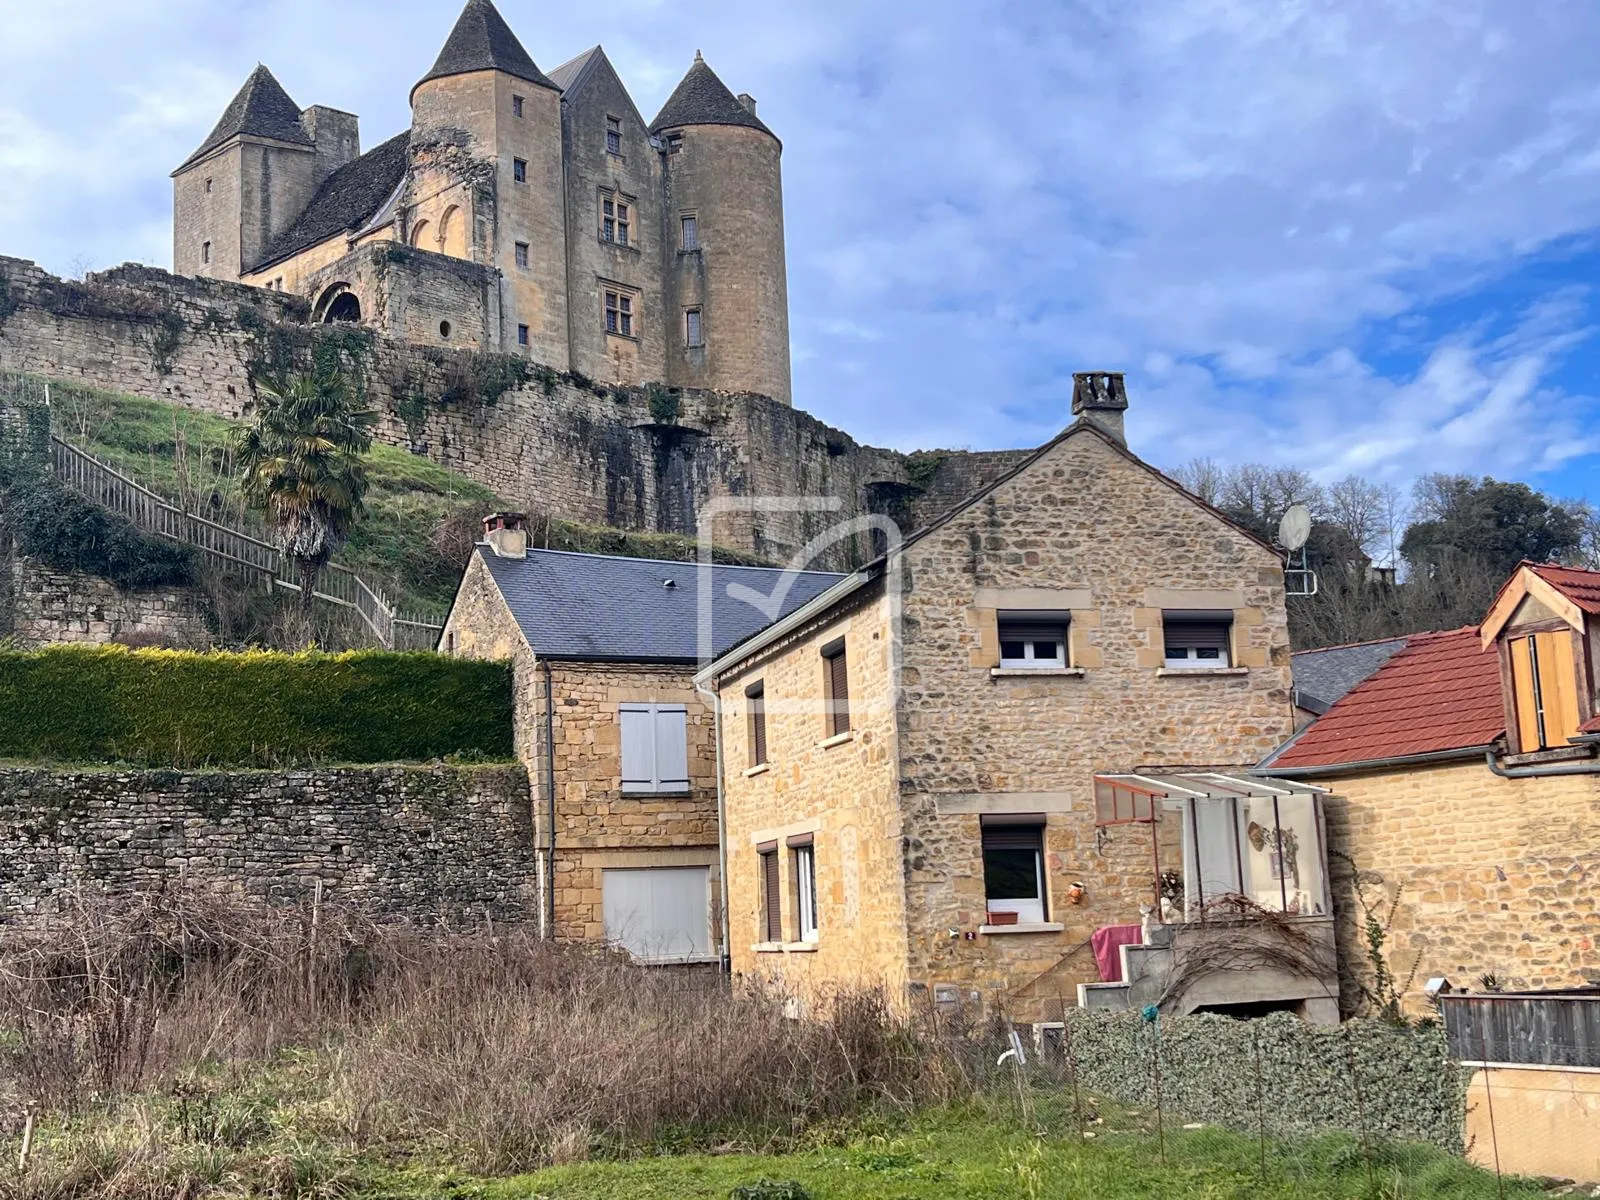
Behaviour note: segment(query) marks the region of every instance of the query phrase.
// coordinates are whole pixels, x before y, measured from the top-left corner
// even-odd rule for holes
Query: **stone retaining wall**
[[[181,884],[279,902],[308,898],[321,880],[325,900],[385,917],[449,923],[537,920],[539,910],[527,775],[520,765],[473,767],[418,766],[251,772],[0,769],[0,924],[38,921],[69,897],[135,893]]]
[[[1013,461],[1014,455],[963,454],[939,457],[919,475],[908,474],[906,455],[866,446],[785,403],[754,394],[623,386],[543,370],[520,388],[461,388],[462,380],[487,363],[468,354],[370,336],[359,355],[380,422],[377,436],[459,470],[494,490],[504,501],[571,519],[645,530],[692,533],[708,503],[719,498],[827,496],[841,501],[837,512],[748,512],[719,521],[717,538],[734,547],[783,560],[830,524],[869,511],[886,511],[919,525],[956,495]],[[306,302],[292,294],[127,265],[74,281],[57,279],[28,261],[0,256],[0,367],[161,399],[234,418],[252,398],[251,365],[306,357],[313,337]],[[826,551],[826,566],[845,569],[871,556],[870,539],[864,536]],[[354,328],[316,326],[339,337],[348,343]]]
[[[214,642],[206,599],[198,588],[175,586],[123,589],[106,580],[82,573],[57,571],[21,557],[0,568],[0,589],[5,589],[9,573],[9,599],[0,596],[0,609],[8,610],[9,622],[0,617],[0,633],[11,635],[19,648],[30,649],[61,642],[110,643],[204,649]]]

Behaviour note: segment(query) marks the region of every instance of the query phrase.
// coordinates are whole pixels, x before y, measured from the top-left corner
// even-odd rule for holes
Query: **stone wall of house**
[[[275,902],[309,898],[321,882],[323,898],[390,918],[456,923],[533,920],[538,910],[526,772],[519,766],[453,767],[393,767],[241,772],[0,769],[0,921],[39,920],[68,897],[141,893],[181,883]]]
[[[1093,775],[1155,767],[1245,767],[1256,762],[1292,732],[1289,649],[1281,564],[1273,551],[1220,520],[1134,458],[1087,430],[1067,437],[1024,471],[907,550],[900,744],[912,981],[938,993],[941,984],[983,993],[1037,1014],[1075,997],[1075,985],[1099,978],[1084,943],[1099,926],[1139,923],[1141,905],[1152,905],[1158,869],[1181,869],[1177,820],[1163,820],[1154,841],[1148,825],[1096,828]],[[979,817],[1010,812],[1045,814],[1047,928],[1028,933],[978,932],[986,919]],[[996,615],[1009,609],[1070,612],[1069,660],[1073,673],[995,673],[1000,659]],[[1222,610],[1232,614],[1232,666],[1224,671],[1168,672],[1163,667],[1163,610]],[[1085,884],[1079,904],[1067,898],[1072,882]]]
[[[92,275],[81,283],[56,279],[29,262],[0,256],[0,366],[93,387],[144,395],[237,418],[252,397],[252,366],[307,361],[314,337],[337,340],[360,363],[379,422],[377,437],[446,464],[490,487],[508,504],[578,520],[638,529],[693,533],[712,504],[733,505],[713,525],[718,541],[782,561],[838,521],[896,504],[922,522],[942,502],[917,503],[920,496],[944,497],[961,489],[940,484],[938,468],[913,481],[903,455],[866,446],[783,402],[755,394],[616,386],[537,368],[520,387],[507,374],[511,359],[356,335],[350,327],[309,326],[309,305],[296,295],[227,282],[188,278],[131,265]],[[740,508],[749,497],[832,497],[840,504],[833,511]],[[836,570],[857,565],[873,553],[870,536],[862,535],[826,549],[822,565]],[[950,457],[961,482],[981,473],[985,455]]]
[[[711,906],[710,946],[720,940],[718,846],[714,712],[692,684],[693,669],[598,663],[552,663],[550,672],[553,699],[556,853],[554,863],[555,932],[558,938],[597,941],[605,938],[603,874],[607,868],[709,867]],[[621,787],[620,705],[634,703],[685,704],[690,786],[686,791],[660,794],[625,793]],[[536,778],[535,822],[541,839],[549,837],[544,774]]]
[[[1494,775],[1480,759],[1469,762],[1315,779],[1333,792],[1326,805],[1340,956],[1342,1002],[1348,1011],[1360,1007],[1360,988],[1371,976],[1359,925],[1363,914],[1352,863],[1368,901],[1382,915],[1399,891],[1387,961],[1403,983],[1409,981],[1408,1006],[1420,1013],[1429,1008],[1420,990],[1425,980],[1442,975],[1458,986],[1481,988],[1484,975],[1492,975],[1506,991],[1600,983],[1600,890],[1600,776],[1580,775],[1507,779]]]
[[[897,789],[890,601],[880,586],[813,627],[801,629],[725,677],[722,684],[725,804],[731,959],[735,970],[799,989],[824,981],[901,988],[907,960],[903,858]],[[851,727],[845,735],[829,736],[821,647],[844,637]],[[817,886],[818,938],[813,944],[800,941],[796,863],[790,839],[812,838]],[[763,914],[760,848],[775,843],[779,859],[782,938],[768,939]],[[764,690],[767,763],[753,763],[748,688],[759,681]]]
[[[9,562],[0,577],[0,609],[8,610],[0,633],[9,633],[23,649],[64,642],[109,643],[168,646],[178,648],[206,648],[213,642],[209,605],[202,590],[193,587],[173,586],[123,589],[104,579],[82,573],[57,571],[25,557]]]

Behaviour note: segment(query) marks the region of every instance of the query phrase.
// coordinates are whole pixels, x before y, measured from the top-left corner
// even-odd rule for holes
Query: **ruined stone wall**
[[[203,649],[214,643],[208,605],[200,589],[189,587],[120,588],[106,580],[78,572],[61,572],[24,558],[9,565],[9,628],[0,628],[0,635],[9,632],[20,648],[29,649],[62,642],[145,645]],[[0,589],[6,586],[6,572],[0,572]],[[0,608],[6,608],[8,600],[0,595]]]
[[[693,533],[699,516],[714,499],[761,497],[834,497],[841,503],[834,512],[745,511],[720,519],[717,539],[781,561],[840,519],[881,509],[884,495],[913,496],[939,489],[937,470],[923,483],[909,480],[903,455],[859,445],[848,435],[778,401],[754,394],[613,387],[526,366],[527,382],[500,390],[509,360],[369,337],[362,358],[371,402],[380,414],[379,437],[453,467],[495,490],[506,503],[577,520],[638,529]],[[43,374],[101,388],[150,396],[236,418],[251,399],[251,365],[307,358],[312,339],[307,302],[295,295],[130,266],[96,274],[82,284],[55,279],[30,263],[0,258],[8,299],[0,308],[0,367]],[[872,555],[871,540],[864,536],[831,547],[816,565],[833,569],[853,567]]]
[[[521,767],[392,767],[298,771],[238,772],[0,769],[0,922],[25,922],[46,916],[68,897],[139,893],[181,883],[275,902],[310,898],[320,880],[327,901],[430,924],[533,920],[538,911],[525,773]]]
[[[1384,914],[1397,888],[1401,891],[1387,954],[1389,965],[1405,980],[1416,966],[1406,1004],[1418,1014],[1430,1011],[1420,987],[1430,977],[1444,976],[1459,986],[1479,988],[1483,975],[1494,975],[1505,990],[1526,990],[1600,983],[1600,899],[1592,882],[1600,870],[1600,776],[1586,775],[1508,779],[1495,776],[1479,758],[1465,763],[1314,779],[1335,793],[1325,802],[1340,955],[1341,1001],[1348,1012],[1360,1005],[1360,985],[1371,978],[1359,925],[1363,915],[1351,867],[1359,870],[1368,901]]]

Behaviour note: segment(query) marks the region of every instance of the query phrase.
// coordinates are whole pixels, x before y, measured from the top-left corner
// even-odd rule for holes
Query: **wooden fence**
[[[270,543],[242,531],[180,508],[98,458],[52,434],[50,438],[51,471],[63,482],[107,509],[123,514],[145,531],[193,546],[221,570],[270,591],[301,592],[293,562]],[[318,601],[357,613],[362,626],[377,645],[392,649],[434,649],[442,633],[442,625],[415,615],[404,615],[391,604],[385,594],[347,566],[329,562],[320,573],[314,595]],[[49,404],[50,387],[28,377],[0,371],[0,398]]]
[[[1439,1005],[1452,1056],[1465,1061],[1531,1065],[1600,1067],[1600,989],[1579,991],[1532,993],[1500,993],[1440,996]]]

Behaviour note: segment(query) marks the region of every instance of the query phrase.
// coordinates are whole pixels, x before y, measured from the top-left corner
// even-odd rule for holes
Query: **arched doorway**
[[[347,322],[352,323],[361,321],[362,313],[359,299],[349,288],[348,282],[338,282],[325,289],[313,307],[313,321],[320,323]]]

